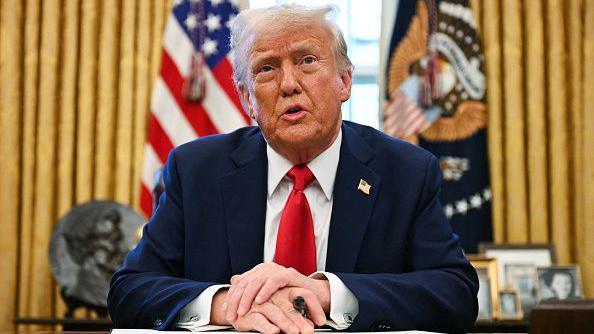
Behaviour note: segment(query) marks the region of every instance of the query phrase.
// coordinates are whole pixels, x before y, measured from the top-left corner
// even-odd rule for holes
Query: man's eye
[[[264,73],[269,72],[273,70],[273,67],[269,65],[263,65],[265,66],[261,66],[258,71],[260,73]]]
[[[304,58],[303,61],[304,64],[313,64],[316,60],[316,58],[312,56],[308,56]]]

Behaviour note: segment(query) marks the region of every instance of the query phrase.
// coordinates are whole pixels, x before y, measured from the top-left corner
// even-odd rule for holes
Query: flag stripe
[[[154,177],[158,169],[162,167],[163,165],[160,160],[157,153],[153,149],[151,145],[146,145],[144,152],[145,166],[150,166],[150,168],[145,168],[142,173],[141,178],[142,176],[142,183],[147,186],[148,189],[152,189],[154,186]]]
[[[219,131],[212,122],[201,104],[191,102],[186,100],[182,95],[183,84],[184,80],[168,53],[165,50],[163,53],[161,75],[169,90],[184,115],[191,125],[193,129],[197,132],[199,136],[204,136],[218,133]]]
[[[212,121],[221,132],[228,132],[247,125],[243,117],[242,118],[243,111],[237,109],[228,96],[220,87],[210,71],[205,71],[206,79],[207,83],[211,83],[206,87],[207,91],[203,103],[204,107]]]
[[[197,134],[182,113],[175,101],[169,90],[161,78],[158,78],[155,84],[154,93],[157,98],[154,98],[152,108],[153,114],[158,120],[168,137],[176,147],[198,137]]]
[[[174,148],[174,146],[169,139],[165,133],[163,129],[155,117],[151,118],[149,126],[148,141],[151,146],[151,149],[157,154],[159,158],[161,163],[165,163],[167,158],[168,152]]]
[[[233,70],[229,59],[225,58],[213,68],[213,73],[219,84],[225,91],[238,110],[241,111],[241,116],[243,117],[246,124],[250,124],[251,122],[250,118],[244,110],[239,97],[236,93],[234,84],[233,79]]]
[[[151,215],[152,209],[152,194],[148,189],[146,185],[142,184],[141,186],[140,199],[140,207],[143,213],[147,216]]]

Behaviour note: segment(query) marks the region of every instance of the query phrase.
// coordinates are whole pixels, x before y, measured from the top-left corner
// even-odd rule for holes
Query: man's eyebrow
[[[301,42],[295,43],[296,45],[291,46],[289,50],[290,55],[300,54],[304,54],[309,52],[321,50],[320,44],[310,41],[303,41]],[[268,50],[263,48],[257,49],[252,50],[252,58],[251,60],[252,64],[256,64],[267,61],[276,59],[278,57],[273,50]]]

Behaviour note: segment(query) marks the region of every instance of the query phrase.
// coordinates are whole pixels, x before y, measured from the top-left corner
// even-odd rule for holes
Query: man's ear
[[[345,102],[346,101],[350,98],[352,85],[352,69],[348,69],[350,70],[343,71],[341,72],[340,77],[342,83],[342,87],[340,92],[341,102]]]
[[[255,119],[254,110],[252,103],[250,99],[250,94],[248,88],[244,85],[246,84],[239,84],[237,88],[242,104],[248,113],[248,114],[251,119]]]

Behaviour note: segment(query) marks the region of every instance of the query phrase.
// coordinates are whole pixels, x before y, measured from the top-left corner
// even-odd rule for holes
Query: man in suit
[[[178,147],[170,154],[164,173],[165,189],[155,213],[144,230],[143,238],[113,278],[107,303],[115,326],[164,329],[178,327],[194,330],[231,326],[238,330],[271,333],[310,333],[316,324],[354,331],[414,329],[460,332],[473,324],[476,317],[478,281],[474,270],[466,260],[438,202],[440,175],[436,158],[422,149],[389,137],[373,129],[341,120],[341,104],[349,99],[353,73],[342,34],[333,22],[326,20],[330,8],[312,9],[295,6],[283,6],[243,12],[238,16],[232,30],[234,81],[246,108],[259,127],[243,128],[230,134],[206,137]],[[308,313],[305,318],[292,306],[297,296],[304,298]]]

